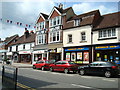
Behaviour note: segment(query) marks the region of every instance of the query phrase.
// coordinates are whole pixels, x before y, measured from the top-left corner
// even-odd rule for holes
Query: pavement
[[[4,64],[2,65],[12,66],[18,68],[32,68],[32,64],[24,63],[14,63],[10,64]]]

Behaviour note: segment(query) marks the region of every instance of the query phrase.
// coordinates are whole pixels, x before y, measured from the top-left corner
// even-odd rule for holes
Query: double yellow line
[[[17,86],[18,86],[25,89],[30,90],[37,90],[35,89],[30,87],[17,82]]]

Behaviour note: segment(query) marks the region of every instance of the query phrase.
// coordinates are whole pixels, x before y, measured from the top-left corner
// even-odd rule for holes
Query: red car
[[[54,61],[46,60],[41,60],[37,61],[34,65],[33,63],[33,69],[37,69],[38,68],[42,70],[49,70],[49,65],[53,63],[54,63]]]
[[[51,73],[53,71],[64,71],[65,73],[69,73],[71,71],[74,73],[78,71],[78,65],[73,62],[74,61],[60,60],[62,61],[58,61],[55,63],[50,65],[50,69]]]

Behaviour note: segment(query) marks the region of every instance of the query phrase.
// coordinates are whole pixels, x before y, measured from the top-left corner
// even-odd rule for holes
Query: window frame
[[[73,42],[72,38],[73,40],[73,35],[72,34],[68,34],[68,43],[72,43]],[[70,38],[70,36],[71,36],[71,37]]]
[[[81,41],[86,41],[86,32],[81,32]],[[84,34],[84,35],[83,36],[83,34]]]

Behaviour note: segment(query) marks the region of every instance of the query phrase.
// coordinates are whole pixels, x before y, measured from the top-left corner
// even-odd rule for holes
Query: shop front
[[[94,57],[94,61],[105,61],[114,62],[118,64],[120,64],[120,44],[114,44],[110,45],[99,45],[94,47],[94,52],[95,50]]]
[[[39,60],[46,60],[47,58],[47,51],[45,50],[35,50],[37,51],[33,51],[33,59],[32,63],[33,63]]]
[[[67,48],[69,47],[65,48],[64,49],[64,59],[66,60],[73,61],[79,64],[89,64],[91,62],[91,58],[90,49],[89,47],[73,47]]]
[[[6,54],[8,59],[11,60],[13,60],[13,57],[12,52],[7,52]]]
[[[21,63],[32,63],[32,55],[31,51],[19,51],[19,58],[18,62]]]
[[[64,45],[60,44],[56,44],[52,45],[48,45],[48,49],[49,47],[48,52],[48,60],[53,60],[57,61],[62,60],[62,52],[63,48],[61,47]]]

